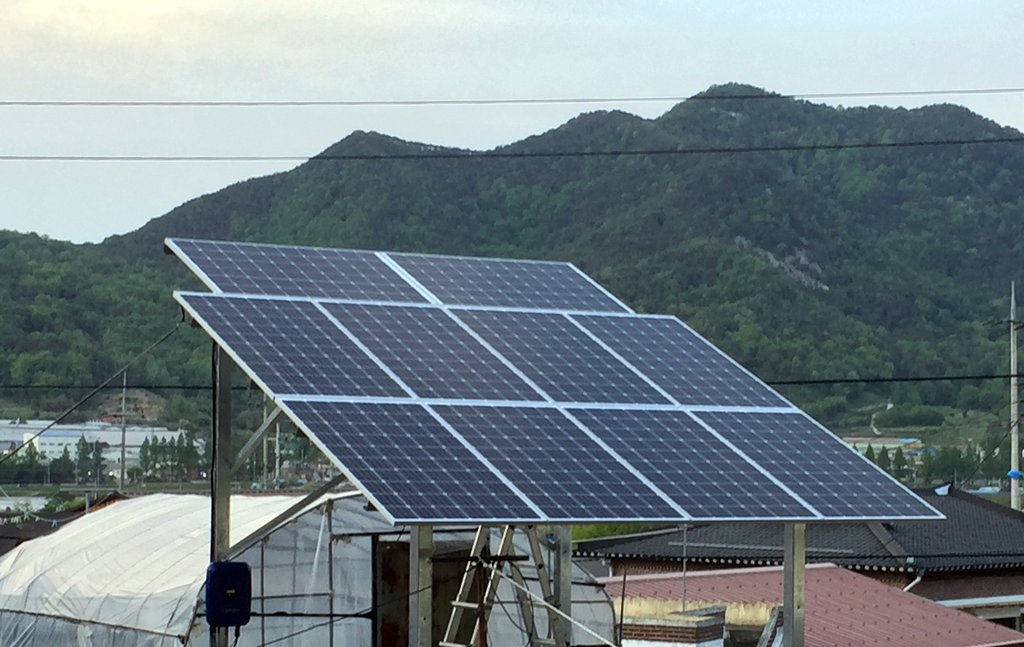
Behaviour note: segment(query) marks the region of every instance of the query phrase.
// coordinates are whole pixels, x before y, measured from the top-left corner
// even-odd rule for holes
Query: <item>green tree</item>
[[[186,471],[186,478],[190,479],[194,478],[202,463],[202,456],[196,447],[194,436],[187,437],[184,449],[183,464]]]
[[[174,472],[175,480],[183,480],[187,471],[185,466],[187,461],[186,450],[186,446],[184,434],[179,434],[173,444],[171,448],[173,452]]]
[[[92,444],[89,462],[89,466],[94,483],[103,483],[106,479],[106,465],[102,455],[103,448],[105,444],[95,440]]]
[[[69,448],[65,446],[60,457],[52,460],[50,464],[50,476],[51,482],[60,484],[71,482],[74,478],[75,464],[70,455]]]
[[[911,470],[901,447],[897,447],[894,453],[892,461],[892,472],[893,476],[902,482],[907,482],[911,475]]]
[[[91,450],[88,442],[83,435],[79,439],[76,446],[75,467],[76,480],[80,483],[87,482],[89,479]]]
[[[22,451],[21,458],[22,464],[31,469],[34,470],[40,466],[40,455],[34,443],[30,441]]]
[[[153,458],[151,449],[151,445],[149,437],[144,439],[140,448],[139,457],[140,467],[143,478],[149,473],[153,466]]]
[[[154,458],[154,465],[158,479],[163,480],[167,479],[168,457],[168,444],[166,438],[160,437],[156,441],[152,447]]]
[[[922,465],[922,474],[927,482],[933,481],[954,482],[967,477],[973,472],[974,464],[959,448],[952,446],[944,446],[926,453]]]
[[[883,447],[879,452],[878,455],[877,465],[883,470],[891,474],[892,466],[888,448]]]
[[[871,444],[869,443],[864,453],[865,457],[873,463],[877,462],[876,454]]]

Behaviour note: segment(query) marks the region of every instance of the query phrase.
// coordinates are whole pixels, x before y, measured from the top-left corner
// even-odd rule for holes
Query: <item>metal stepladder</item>
[[[517,586],[513,586],[523,621],[523,629],[528,635],[528,647],[552,647],[556,644],[551,638],[538,636],[534,615],[534,603],[525,592],[526,580],[516,562],[528,560],[536,570],[541,595],[549,604],[552,600],[552,585],[545,563],[540,541],[535,527],[528,526],[521,528],[529,542],[530,556],[515,556],[514,538],[517,527],[509,525],[502,527],[497,551],[489,556],[491,526],[480,526],[474,538],[463,577],[456,598],[451,602],[452,608],[444,638],[439,643],[439,647],[476,647],[486,644],[486,622],[494,605],[505,562],[509,564],[510,576]],[[457,642],[463,624],[465,611],[475,612],[477,617],[469,643]],[[552,631],[556,618],[553,608],[548,607],[548,633]],[[476,600],[471,600],[475,584],[477,593]]]

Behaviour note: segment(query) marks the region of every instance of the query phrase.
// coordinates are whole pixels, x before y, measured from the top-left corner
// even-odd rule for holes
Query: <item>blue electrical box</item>
[[[246,624],[250,621],[252,595],[250,567],[246,562],[212,562],[207,569],[205,593],[206,619],[209,625],[215,627],[238,627]]]

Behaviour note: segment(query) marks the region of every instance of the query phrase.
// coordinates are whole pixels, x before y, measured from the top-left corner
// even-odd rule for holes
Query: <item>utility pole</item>
[[[1018,409],[1019,391],[1017,373],[1018,368],[1017,353],[1017,331],[1015,293],[1015,284],[1011,281],[1011,291],[1009,325],[1010,339],[1010,406],[1011,456],[1011,509],[1020,511],[1021,507],[1020,494],[1020,476],[1019,416]]]
[[[268,456],[268,439],[269,434],[264,433],[262,442],[263,458],[262,484],[265,491],[270,489],[269,481]],[[266,396],[264,396],[263,419],[266,420],[268,413],[266,403]]]
[[[127,369],[123,373],[122,398],[122,403],[121,442],[120,467],[119,487],[119,491],[123,492],[124,488],[126,471],[126,398]]]
[[[275,455],[274,486],[276,487],[280,480],[281,464],[281,429],[280,422],[276,422],[275,427],[274,454]]]

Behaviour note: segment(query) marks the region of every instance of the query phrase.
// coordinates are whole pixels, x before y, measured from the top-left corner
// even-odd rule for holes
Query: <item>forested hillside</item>
[[[712,88],[709,93],[747,98],[693,98],[652,121],[619,112],[586,113],[558,128],[499,149],[504,155],[487,157],[357,131],[292,172],[247,181],[185,204],[135,232],[83,247],[10,232],[0,233],[0,384],[92,383],[105,378],[111,369],[172,326],[178,314],[169,294],[173,288],[196,286],[162,251],[162,238],[172,236],[570,260],[639,310],[677,314],[767,380],[1003,373],[1006,369],[1004,328],[985,323],[1005,316],[1010,279],[1019,278],[1024,228],[1024,145],[1004,144],[825,150],[783,150],[806,145],[980,139],[1020,135],[956,106],[944,105],[915,110],[872,108],[837,109],[789,99],[757,97],[758,89],[732,85]],[[835,425],[865,425],[872,408],[892,400],[905,415],[927,404],[999,415],[1006,398],[1005,380],[788,388],[786,394]],[[208,380],[209,348],[200,334],[187,330],[173,338],[135,373],[140,381],[198,384]],[[659,151],[756,147],[781,151],[552,157],[530,156],[565,151]],[[428,156],[423,159],[364,159],[377,155]]]

